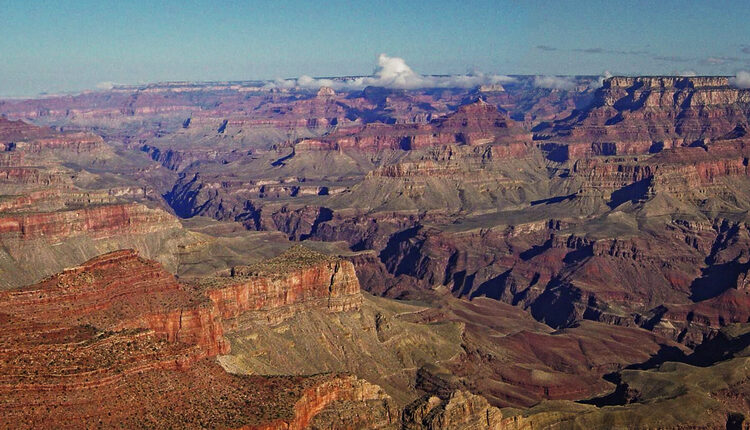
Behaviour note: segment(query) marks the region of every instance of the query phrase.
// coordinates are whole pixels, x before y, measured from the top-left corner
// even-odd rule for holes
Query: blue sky
[[[170,80],[218,80],[269,79],[281,77],[371,74],[380,53],[403,58],[414,71],[425,74],[464,73],[468,71],[508,74],[599,74],[605,71],[624,74],[662,74],[691,71],[701,74],[732,74],[750,67],[750,2],[742,1],[484,1],[276,1],[86,1],[0,0],[0,96],[28,96],[43,92],[80,91],[106,81],[129,84]]]

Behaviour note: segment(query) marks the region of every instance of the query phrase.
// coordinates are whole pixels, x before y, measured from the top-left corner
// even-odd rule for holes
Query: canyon
[[[3,321],[0,384],[3,414],[14,427],[59,426],[194,427],[266,429],[327,428],[439,429],[644,428],[748,428],[750,409],[747,367],[750,321],[750,170],[750,90],[736,88],[727,77],[574,77],[569,89],[542,88],[529,76],[512,76],[507,83],[469,88],[345,89],[346,78],[333,79],[333,87],[283,87],[266,82],[171,83],[125,86],[73,95],[0,101],[0,316]]]

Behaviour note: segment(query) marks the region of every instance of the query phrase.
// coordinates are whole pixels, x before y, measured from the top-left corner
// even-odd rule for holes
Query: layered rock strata
[[[316,414],[333,402],[372,400],[387,408],[387,396],[378,388],[353,377],[323,377],[294,381],[279,378],[259,381],[267,386],[255,409],[239,413],[237,417],[218,415],[223,402],[234,406],[248,390],[242,377],[230,376],[206,358],[229,352],[230,346],[224,335],[243,312],[270,312],[285,306],[319,306],[322,301],[330,311],[357,310],[361,297],[351,263],[334,260],[296,247],[248,273],[239,268],[236,275],[251,282],[232,279],[220,286],[196,288],[182,285],[158,263],[140,258],[133,250],[123,250],[106,254],[50,277],[38,284],[0,293],[0,314],[6,326],[2,336],[0,391],[4,392],[6,419],[22,426],[49,419],[55,422],[86,423],[158,423],[159,417],[169,417],[170,413],[152,414],[174,395],[191,386],[197,390],[180,394],[197,409],[171,423],[210,417],[211,426],[247,422],[250,428],[305,428]],[[264,401],[283,410],[285,403],[294,405],[289,411],[253,424],[254,414],[270,406],[262,406]],[[204,392],[212,386],[211,378],[221,382],[223,394],[219,397]],[[279,398],[275,390],[292,383],[289,399]],[[158,393],[154,391],[165,377],[174,381]],[[274,271],[292,269],[288,276]],[[95,402],[101,398],[111,399],[106,403]],[[34,407],[40,400],[45,408]]]
[[[371,124],[359,129],[341,130],[319,139],[309,139],[298,142],[295,148],[308,150],[315,149],[328,150],[343,149],[356,149],[368,151],[374,151],[386,149],[395,150],[409,150],[449,144],[462,144],[472,146],[496,142],[509,143],[520,143],[530,141],[530,135],[503,114],[498,111],[496,107],[481,100],[462,106],[456,112],[434,120],[426,124]]]
[[[563,146],[554,148],[566,158],[574,159],[594,155],[641,154],[718,139],[730,133],[738,127],[747,129],[747,115],[750,110],[750,92],[730,86],[727,77],[666,77],[613,77],[605,80],[588,107],[573,112],[570,117],[560,120],[537,132],[537,139],[550,142],[546,144],[551,150],[557,142]]]

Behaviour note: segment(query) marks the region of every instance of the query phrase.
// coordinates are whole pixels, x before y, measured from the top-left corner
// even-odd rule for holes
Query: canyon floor
[[[271,88],[262,82],[152,84],[62,96],[0,101],[0,370],[2,426],[15,428],[66,427],[305,429],[549,429],[748,429],[750,425],[750,90],[735,89],[725,77],[576,77],[570,90],[538,88],[530,76],[516,76],[506,84],[464,89],[396,90],[376,87],[340,92],[331,89]]]

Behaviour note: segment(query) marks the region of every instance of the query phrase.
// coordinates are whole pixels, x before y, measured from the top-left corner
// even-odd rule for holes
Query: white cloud
[[[116,83],[109,81],[104,81],[96,84],[96,88],[98,89],[105,90],[109,90],[113,89],[115,85],[118,85]]]
[[[330,79],[316,79],[306,75],[303,75],[296,80],[296,85],[303,88],[310,89],[318,89],[323,86],[330,87],[335,87],[336,85],[335,81]]]
[[[605,70],[598,78],[594,80],[589,84],[589,88],[594,90],[602,87],[605,80],[613,76],[611,72]]]
[[[377,67],[374,74],[382,85],[379,86],[403,88],[416,87],[425,84],[424,78],[413,71],[405,62],[402,58],[394,57],[389,57],[385,54],[380,54]]]
[[[736,57],[719,56],[717,57],[712,56],[705,59],[700,62],[704,64],[715,65],[721,65],[729,63],[734,63],[740,61],[740,59]]]
[[[554,76],[536,76],[534,79],[533,85],[538,88],[556,89],[563,90],[570,90],[574,88],[576,84],[574,80],[570,77]]]
[[[697,72],[696,72],[692,70],[686,70],[676,73],[678,76],[687,77],[693,77],[697,76]]]
[[[738,71],[735,77],[729,79],[731,85],[740,88],[745,89],[750,88],[750,72],[744,71]]]
[[[378,65],[375,70],[373,76],[356,78],[347,80],[317,79],[304,75],[296,79],[289,79],[285,80],[279,79],[266,85],[266,88],[292,88],[317,89],[323,86],[329,87],[339,90],[356,90],[371,86],[399,89],[438,88],[471,88],[481,85],[514,82],[514,78],[502,75],[492,75],[480,73],[474,73],[462,75],[440,76],[425,76],[413,71],[402,58],[390,57],[385,54],[381,54],[378,59]]]
[[[267,83],[263,88],[270,89],[274,88],[287,89],[294,88],[297,84],[297,80],[289,79],[283,79],[279,78],[271,82]]]

